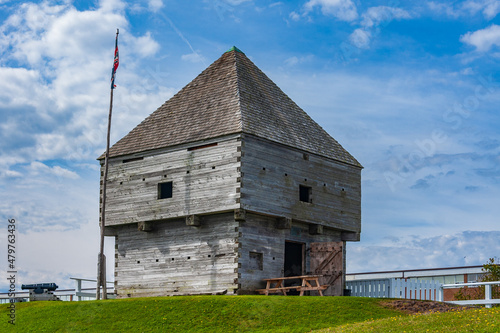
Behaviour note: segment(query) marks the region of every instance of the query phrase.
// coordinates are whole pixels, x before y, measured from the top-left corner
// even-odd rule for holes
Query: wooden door
[[[331,286],[324,292],[325,295],[340,296],[343,294],[343,281],[344,277],[343,266],[343,242],[322,242],[320,243],[311,243],[310,260],[311,273],[315,275],[321,275],[323,276],[319,281],[321,285],[327,285]]]

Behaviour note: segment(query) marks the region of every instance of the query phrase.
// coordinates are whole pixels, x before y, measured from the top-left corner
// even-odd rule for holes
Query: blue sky
[[[347,270],[353,272],[475,265],[484,264],[489,257],[500,257],[500,118],[498,107],[500,100],[500,19],[500,0],[444,1],[381,1],[325,0],[277,1],[242,0],[188,1],[148,0],[128,2],[117,0],[85,1],[0,1],[0,218],[4,227],[0,231],[1,267],[6,267],[7,219],[16,218],[18,229],[18,283],[54,282],[65,287],[72,287],[69,276],[93,278],[99,245],[98,216],[99,173],[96,158],[104,151],[109,97],[109,84],[116,28],[120,28],[120,64],[116,80],[112,141],[118,140],[232,46],[236,45],[286,93],[362,163],[362,242],[347,244]],[[113,241],[106,239],[108,267],[113,267]],[[2,268],[0,290],[7,288]],[[108,279],[112,279],[112,269],[108,269]]]

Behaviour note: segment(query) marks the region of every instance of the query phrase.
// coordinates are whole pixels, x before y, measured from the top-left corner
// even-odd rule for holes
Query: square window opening
[[[173,182],[166,182],[162,183],[159,183],[158,186],[158,199],[163,199],[172,198],[173,190]]]
[[[263,253],[255,252],[249,252],[249,269],[252,270],[263,270]]]
[[[307,186],[301,185],[299,187],[299,200],[303,202],[312,203],[312,188]]]

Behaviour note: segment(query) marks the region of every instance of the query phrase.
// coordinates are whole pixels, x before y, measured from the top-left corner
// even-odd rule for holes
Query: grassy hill
[[[500,313],[497,309],[489,310],[477,310],[464,312],[411,316],[383,306],[383,300],[351,297],[307,297],[259,296],[188,296],[182,297],[148,298],[79,302],[37,302],[16,304],[16,326],[8,324],[8,304],[0,305],[0,332],[16,331],[21,332],[220,332],[307,332],[329,328],[320,332],[362,332],[366,331],[385,332],[391,331],[395,332],[410,331],[424,331],[429,328],[433,331],[452,331],[436,324],[450,323],[454,327],[476,328],[475,332],[497,332],[500,327]],[[456,332],[468,332],[473,330],[464,330]]]
[[[442,313],[411,315],[413,316],[387,318],[360,323],[344,325],[316,331],[314,333],[339,332],[354,332],[358,333],[371,332],[405,332],[409,333],[432,332],[455,332],[459,333],[466,332],[488,332],[495,333],[500,332],[500,308],[497,307],[492,309],[481,308]]]

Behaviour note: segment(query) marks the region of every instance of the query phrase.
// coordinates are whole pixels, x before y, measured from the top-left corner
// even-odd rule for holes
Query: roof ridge
[[[242,52],[234,46],[225,53],[233,51],[234,62],[233,66],[236,73],[236,86],[237,102],[238,108],[237,112],[239,113],[239,127],[242,132],[244,131],[243,113],[242,110],[241,102],[240,85],[240,78],[238,66],[238,61],[237,52],[238,52],[244,55],[244,53]]]

